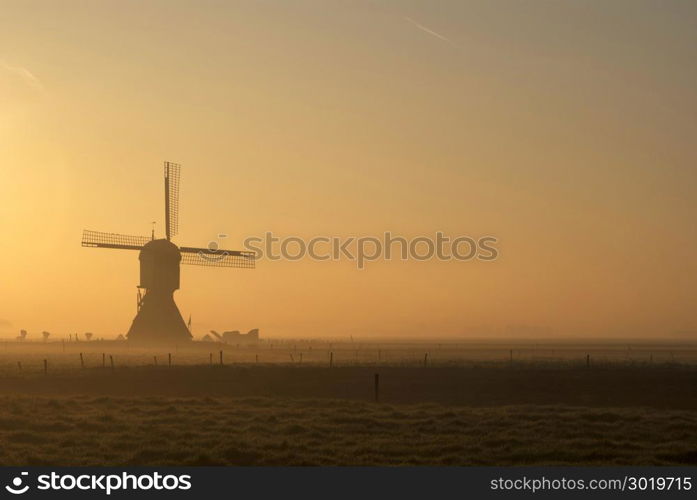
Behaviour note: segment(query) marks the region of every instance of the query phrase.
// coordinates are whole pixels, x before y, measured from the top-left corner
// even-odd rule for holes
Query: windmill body
[[[179,165],[165,162],[165,193],[166,239],[154,239],[154,233],[151,238],[99,232],[87,230],[83,231],[82,246],[90,247],[135,250],[139,250],[140,272],[140,280],[136,315],[126,337],[131,342],[145,344],[175,344],[190,341],[192,336],[174,300],[173,294],[180,286],[180,263],[213,267],[254,268],[254,254],[250,252],[188,247],[179,247],[170,240],[178,231]],[[140,289],[145,289],[145,294],[141,297]]]
[[[139,254],[140,268],[140,283],[139,288],[146,290],[145,294],[138,304],[138,312],[127,335],[128,339],[135,342],[165,342],[172,341],[181,342],[190,340],[192,336],[183,319],[174,301],[173,294],[180,286],[180,270],[181,254],[177,246],[166,239],[159,239],[151,241],[144,245]]]

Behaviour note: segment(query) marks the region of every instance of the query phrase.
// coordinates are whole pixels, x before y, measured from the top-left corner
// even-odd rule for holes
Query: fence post
[[[223,350],[220,350],[219,353],[219,362],[222,367],[223,364]]]
[[[109,358],[110,358],[110,362],[112,371],[114,370],[114,364],[113,355],[110,355]]]
[[[259,361],[259,357],[257,353],[255,356],[255,362],[258,363]]]
[[[105,353],[102,353],[102,367],[105,368],[106,364],[106,358]]]
[[[209,353],[209,364],[212,365],[213,365],[213,353],[211,353],[213,352]]]
[[[332,368],[333,366],[333,352],[330,352],[330,354],[329,367]]]
[[[589,368],[590,368],[590,354],[587,354],[586,359],[586,367]]]
[[[44,370],[44,374],[47,375],[47,370],[48,366],[47,363],[47,359],[44,359],[43,362]]]
[[[424,367],[426,367],[428,362],[428,353],[425,353],[424,358]]]
[[[157,356],[155,354],[153,357],[154,361],[154,365],[157,366],[158,364],[157,360]]]
[[[379,374],[375,372],[374,379],[374,394],[375,402],[379,402]]]
[[[18,361],[17,364],[18,368],[21,373],[22,370],[22,365],[21,361]]]
[[[83,353],[80,353],[80,358],[81,368],[85,369],[84,368],[84,362]]]
[[[171,353],[168,353],[168,367],[171,367],[172,365],[172,358]]]

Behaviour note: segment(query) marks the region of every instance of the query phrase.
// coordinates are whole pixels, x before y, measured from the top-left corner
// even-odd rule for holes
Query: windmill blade
[[[214,252],[208,249],[189,247],[181,247],[180,250],[182,257],[181,263],[185,264],[215,267],[248,268],[255,268],[255,253],[246,251],[218,250]]]
[[[165,188],[165,203],[166,235],[167,240],[169,240],[178,233],[179,195],[180,173],[180,165],[169,162],[164,162]]]
[[[106,248],[140,250],[144,245],[150,241],[150,238],[141,236],[135,236],[112,233],[101,232],[89,230],[83,230],[81,246],[85,247]]]

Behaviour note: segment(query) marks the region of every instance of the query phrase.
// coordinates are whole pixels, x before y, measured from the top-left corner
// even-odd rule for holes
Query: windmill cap
[[[179,259],[180,257],[180,251],[176,245],[166,239],[158,239],[147,242],[141,249],[141,255],[154,254],[158,254],[162,256],[170,256]]]

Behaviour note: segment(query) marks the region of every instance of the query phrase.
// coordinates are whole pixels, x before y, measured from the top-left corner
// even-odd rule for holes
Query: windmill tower
[[[190,340],[192,336],[179,311],[172,294],[180,287],[180,263],[216,267],[255,268],[254,252],[221,250],[212,243],[209,248],[179,247],[170,240],[178,233],[180,165],[165,161],[164,168],[166,239],[155,239],[154,229],[150,238],[84,230],[82,238],[82,246],[87,247],[138,250],[140,263],[140,283],[138,287],[137,313],[127,334],[128,341],[147,344],[164,343],[177,343]]]

